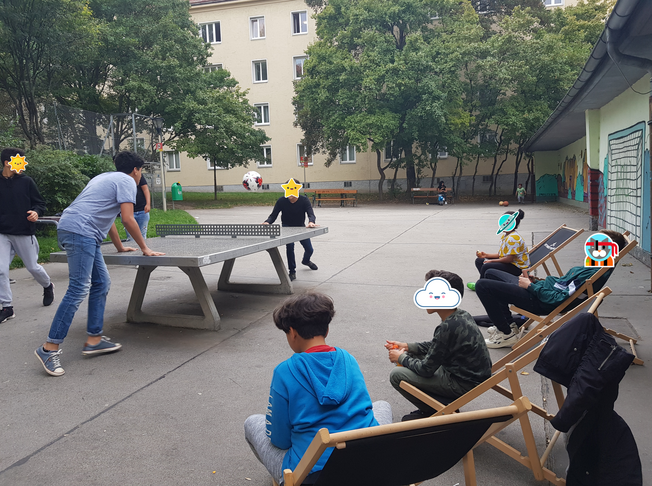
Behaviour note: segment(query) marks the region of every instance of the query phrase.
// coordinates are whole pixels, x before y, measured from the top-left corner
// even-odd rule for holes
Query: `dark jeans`
[[[510,263],[498,263],[492,262],[484,264],[484,258],[476,258],[475,263],[476,267],[480,274],[480,278],[486,278],[486,272],[491,269],[506,272],[510,274],[515,276],[519,276],[522,274],[522,270],[515,265]]]
[[[295,245],[294,243],[290,243],[286,245],[286,250],[288,263],[288,267],[290,272],[294,272],[296,268],[296,263],[294,249]],[[310,239],[306,239],[299,242],[304,248],[304,253],[302,263],[308,263],[314,251]]]
[[[483,279],[478,280],[475,287],[476,293],[491,320],[498,329],[505,334],[509,334],[511,330],[509,325],[512,320],[509,305],[511,304],[537,315],[545,315],[555,308],[540,302],[531,292],[518,286],[518,277],[509,274],[498,270],[489,270]]]

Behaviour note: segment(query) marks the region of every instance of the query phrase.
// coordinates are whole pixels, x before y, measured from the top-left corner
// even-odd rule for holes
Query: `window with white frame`
[[[221,64],[216,64],[212,65],[206,66],[204,68],[204,71],[208,73],[216,71],[220,69],[223,69],[223,65]]]
[[[141,151],[141,152],[145,150],[145,138],[137,137],[136,138],[136,152]]]
[[[250,18],[250,33],[251,39],[264,39],[266,35],[265,30],[265,20],[263,16],[259,17],[254,17]]]
[[[392,141],[386,145],[384,158],[387,160],[398,159],[400,154],[399,155],[399,150],[397,146],[396,147],[394,141]]]
[[[304,34],[308,33],[308,19],[306,10],[299,12],[292,12],[293,35]]]
[[[301,79],[304,75],[304,64],[307,58],[307,56],[298,56],[293,58],[294,72],[294,79]]]
[[[267,64],[266,60],[258,60],[252,61],[253,79],[253,83],[268,82]]]
[[[256,112],[256,118],[255,125],[269,125],[270,121],[269,108],[269,103],[260,103],[253,105]]]
[[[306,156],[306,147],[301,144],[297,144],[297,157],[298,165],[302,167],[305,161],[307,161],[309,167],[313,165],[313,159],[312,155],[310,156]]]
[[[207,163],[207,166],[208,170],[214,170],[215,167],[214,166],[213,162],[209,159],[205,159]],[[216,168],[218,170],[227,170],[231,168],[230,166],[224,167],[218,165]]]
[[[487,143],[496,144],[498,143],[497,134],[495,131],[489,130],[481,130],[478,135],[478,143]]]
[[[180,171],[180,154],[177,152],[164,152],[168,168],[166,169],[169,171]]]
[[[257,165],[259,168],[266,167],[272,167],[272,149],[270,145],[265,145],[261,147],[262,151],[262,156],[261,160],[257,161]]]
[[[207,43],[213,44],[221,42],[221,31],[220,22],[212,22],[214,23],[200,24],[200,33],[203,40]]]
[[[355,163],[356,161],[355,157],[356,155],[355,147],[350,145],[348,145],[342,149],[340,155],[341,163]]]
[[[564,5],[564,0],[544,0],[544,5],[547,6],[560,6]]]

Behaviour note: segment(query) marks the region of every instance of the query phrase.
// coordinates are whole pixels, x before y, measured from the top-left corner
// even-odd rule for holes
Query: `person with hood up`
[[[290,298],[274,311],[273,316],[276,326],[285,332],[288,343],[295,354],[275,368],[270,390],[266,415],[252,415],[244,422],[245,438],[255,455],[279,484],[283,482],[283,469],[295,469],[317,432],[325,427],[332,433],[392,423],[391,406],[386,402],[380,401],[372,403],[357,361],[347,351],[327,345],[325,341],[329,330],[329,325],[335,313],[332,298],[320,293],[307,293]],[[322,470],[333,450],[329,449],[323,454],[310,472],[313,478]]]

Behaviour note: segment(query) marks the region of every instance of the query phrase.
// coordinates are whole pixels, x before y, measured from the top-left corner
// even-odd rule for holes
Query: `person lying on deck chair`
[[[546,315],[565,302],[568,298],[590,278],[602,268],[598,267],[581,267],[572,267],[564,276],[559,277],[549,276],[544,280],[533,282],[527,278],[514,276],[498,270],[490,270],[486,273],[484,278],[477,281],[475,289],[478,296],[494,326],[488,329],[490,337],[486,341],[488,348],[500,348],[513,346],[519,339],[519,332],[518,327],[513,321],[509,306],[511,304],[537,315]],[[618,246],[620,251],[627,245],[627,241],[622,234],[611,230],[603,230],[602,233],[610,237]],[[613,270],[609,270],[594,284],[594,291],[599,290],[607,281]]]

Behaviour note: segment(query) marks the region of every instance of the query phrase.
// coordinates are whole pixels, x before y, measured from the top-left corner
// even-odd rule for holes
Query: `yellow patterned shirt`
[[[502,234],[499,252],[499,257],[503,257],[509,255],[515,255],[516,257],[512,263],[521,269],[526,269],[530,266],[528,249],[523,238],[514,230],[510,234],[504,233]]]

